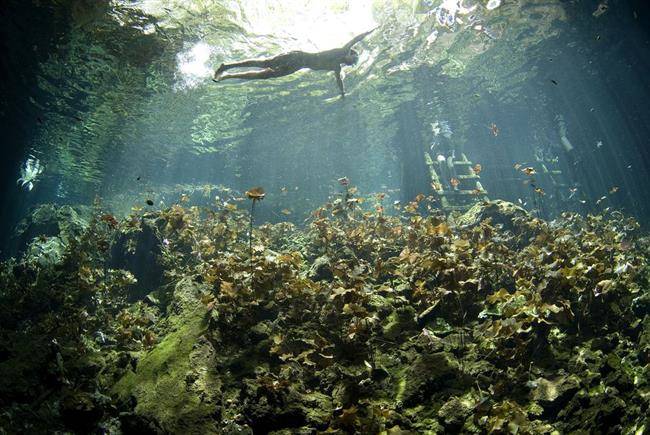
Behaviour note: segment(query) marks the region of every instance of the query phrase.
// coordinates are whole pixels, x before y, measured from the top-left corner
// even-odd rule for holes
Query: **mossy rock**
[[[396,400],[403,402],[405,406],[411,406],[416,403],[420,403],[439,389],[445,386],[449,380],[455,379],[458,372],[458,364],[454,359],[452,355],[444,352],[425,354],[418,355],[411,365],[404,370],[398,381],[396,396]]]
[[[515,231],[521,229],[519,223],[522,219],[527,220],[533,219],[525,209],[510,202],[501,200],[494,201],[485,201],[478,203],[473,206],[464,214],[458,218],[457,223],[462,226],[475,226],[489,218],[494,225],[502,225],[505,231]]]
[[[142,218],[139,231],[134,233],[120,233],[111,248],[109,264],[110,268],[130,270],[137,280],[129,293],[129,301],[135,301],[143,299],[153,290],[159,287],[163,282],[164,270],[159,260],[162,251],[161,242],[156,234],[155,220]],[[127,247],[131,244],[135,247],[132,251]]]
[[[393,311],[388,317],[386,322],[383,327],[383,334],[386,339],[395,340],[404,334],[412,331],[417,326],[415,321],[416,313],[414,309],[410,306],[404,306]]]
[[[578,390],[580,387],[580,379],[574,374],[569,376],[562,376],[551,379],[540,378],[535,381],[536,387],[531,391],[532,399],[540,404],[544,409],[544,415],[550,416],[555,416],[568,402]]]
[[[215,372],[216,362],[216,352],[209,341],[202,336],[207,328],[206,316],[207,310],[195,297],[192,303],[192,295],[200,290],[200,286],[187,279],[179,283],[174,294],[175,301],[181,309],[169,321],[172,329],[156,347],[141,358],[135,371],[128,373],[113,386],[112,393],[123,403],[135,402],[134,413],[145,420],[154,422],[162,431],[170,433],[201,434],[219,433],[217,426],[220,403],[221,384]]]
[[[87,207],[58,206],[53,204],[43,204],[33,209],[29,215],[18,223],[11,241],[10,252],[12,254],[23,252],[34,238],[39,236],[52,237],[58,237],[65,246],[73,239],[79,237],[87,227],[90,216],[90,209]]]

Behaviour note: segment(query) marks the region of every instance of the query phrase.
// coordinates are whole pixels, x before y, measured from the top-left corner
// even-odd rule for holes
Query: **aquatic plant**
[[[251,280],[253,273],[252,274],[253,267],[253,248],[252,244],[253,236],[253,231],[254,211],[256,202],[264,199],[265,195],[264,189],[261,187],[255,187],[245,192],[246,196],[251,200],[251,206],[249,226],[249,258],[251,266]]]
[[[210,434],[233,430],[290,431],[300,427],[316,431],[378,433],[384,431],[501,432],[514,431],[537,433],[589,431],[614,424],[631,433],[645,425],[650,325],[647,321],[650,239],[643,237],[636,222],[616,212],[584,217],[568,213],[549,223],[514,205],[501,201],[479,203],[469,212],[453,220],[433,211],[421,214],[432,202],[423,194],[389,214],[383,209],[387,194],[375,194],[365,202],[354,194],[353,213],[341,218],[348,205],[343,192],[315,211],[305,230],[286,223],[261,225],[254,235],[260,239],[251,254],[251,215],[226,202],[203,208],[182,203],[157,211],[136,210],[130,217],[114,222],[98,205],[85,230],[56,264],[40,265],[18,260],[0,265],[1,349],[8,358],[0,364],[0,391],[7,401],[0,423],[17,433],[36,414],[40,424],[58,428],[137,427],[149,425],[171,433],[191,429]],[[164,269],[164,282],[132,302],[127,297],[136,275],[129,270],[105,270],[106,243],[126,237],[124,248],[138,250],[150,230],[161,244],[160,261]],[[21,349],[33,349],[36,342],[43,357],[28,361]],[[40,380],[36,373],[52,373],[52,381],[30,393]],[[264,193],[251,188],[249,199],[259,201]],[[46,342],[54,335],[58,344],[49,353]],[[255,287],[244,284],[249,276],[254,265]]]

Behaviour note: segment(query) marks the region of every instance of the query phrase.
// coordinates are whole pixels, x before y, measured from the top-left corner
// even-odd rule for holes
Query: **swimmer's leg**
[[[268,68],[258,71],[252,71],[236,73],[221,74],[213,80],[220,81],[228,79],[239,79],[248,80],[265,79],[285,76],[295,72],[295,70],[287,69],[278,69]]]
[[[229,63],[222,63],[216,71],[213,78],[218,79],[221,74],[225,71],[234,68],[244,68],[248,67],[265,68],[269,68],[271,59],[251,59],[242,61]]]

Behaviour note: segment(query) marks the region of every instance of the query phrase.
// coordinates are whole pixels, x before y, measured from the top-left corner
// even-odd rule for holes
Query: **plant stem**
[[[253,250],[252,246],[253,228],[253,220],[254,212],[255,200],[252,201],[251,210],[249,224],[249,253],[250,267],[251,281],[251,285],[252,287],[253,273]]]

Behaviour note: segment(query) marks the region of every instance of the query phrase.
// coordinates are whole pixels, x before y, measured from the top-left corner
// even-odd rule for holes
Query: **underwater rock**
[[[454,378],[458,370],[458,365],[454,360],[452,355],[444,352],[430,354],[425,353],[418,356],[405,371],[398,387],[397,400],[401,401],[406,406],[411,406],[425,399],[438,389],[442,388],[447,381]]]
[[[59,409],[62,420],[66,426],[71,428],[76,431],[83,432],[88,432],[95,428],[102,417],[104,413],[103,409],[92,394],[81,392],[71,392],[63,398],[59,405]]]
[[[131,412],[160,427],[165,433],[208,434],[220,433],[216,426],[220,412],[221,382],[216,373],[217,361],[217,353],[210,342],[203,337],[207,325],[206,318],[207,310],[197,297],[198,293],[209,291],[209,286],[198,284],[186,277],[177,283],[174,290],[171,312],[174,313],[167,319],[171,331],[148,353],[142,356],[135,371],[129,372],[113,386],[112,394],[123,404],[136,403]],[[134,416],[128,416],[133,422]]]
[[[143,299],[151,292],[155,290],[162,284],[164,271],[162,266],[159,262],[159,257],[161,253],[161,243],[155,233],[155,222],[150,219],[142,218],[139,232],[120,233],[117,239],[111,248],[109,268],[129,270],[134,275],[137,281],[132,287],[129,293],[129,298],[131,302]]]
[[[409,306],[405,306],[397,309],[390,314],[387,319],[387,323],[383,327],[383,334],[386,339],[392,340],[396,339],[408,331],[411,331],[416,325],[415,319],[416,313],[413,307]]]
[[[334,277],[331,266],[331,261],[329,257],[325,255],[317,258],[312,265],[308,273],[308,278],[314,281],[331,281]]]
[[[468,401],[465,401],[458,397],[453,397],[441,406],[438,412],[438,416],[443,423],[446,430],[456,432],[461,428],[465,420],[472,410],[472,403]]]
[[[25,255],[25,261],[30,264],[36,264],[44,268],[58,265],[62,262],[67,244],[60,238],[55,236],[54,237],[44,238],[35,238],[27,247]]]
[[[52,204],[45,204],[37,207],[25,218],[18,223],[13,238],[12,236],[10,253],[14,255],[25,251],[34,238],[41,236],[46,238],[57,237],[63,245],[67,245],[72,239],[79,237],[88,226],[88,221],[89,211],[87,207],[81,207],[59,206]]]
[[[580,380],[576,375],[562,376],[552,379],[539,378],[533,382],[534,388],[531,393],[532,399],[540,404],[544,409],[546,414],[556,415],[568,402],[580,387]]]
[[[532,216],[524,209],[512,203],[501,200],[496,200],[492,201],[485,201],[477,203],[465,213],[456,220],[459,225],[472,227],[478,225],[486,219],[491,219],[492,225],[502,225],[504,230],[509,231],[514,231],[520,229],[519,221],[532,219]]]

